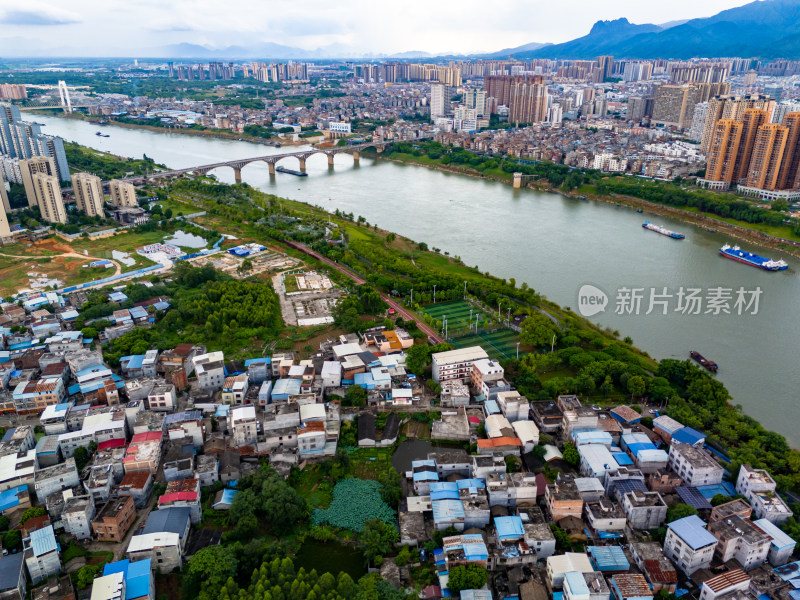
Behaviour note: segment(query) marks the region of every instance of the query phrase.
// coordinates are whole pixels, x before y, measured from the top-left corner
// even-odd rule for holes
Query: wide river
[[[350,156],[342,153],[331,171],[323,154],[308,159],[308,177],[302,178],[280,173],[271,178],[263,162],[244,167],[243,180],[255,187],[280,196],[364,216],[368,222],[461,257],[467,265],[527,284],[561,305],[578,308],[578,290],[587,283],[605,292],[609,299],[605,311],[589,317],[593,322],[617,330],[656,358],[688,358],[689,350],[696,350],[721,365],[718,375],[744,410],[768,428],[784,434],[794,446],[800,445],[800,358],[798,354],[800,324],[800,261],[768,249],[761,253],[789,261],[789,271],[765,272],[721,257],[716,250],[726,242],[737,243],[726,236],[663,217],[651,217],[657,223],[686,234],[686,239],[678,242],[640,227],[647,216],[626,207],[569,199],[556,194],[514,189],[507,185],[381,160],[362,159],[356,168]],[[145,153],[160,163],[177,168],[296,150],[291,147],[277,149],[254,143],[109,127],[101,128],[110,138],[95,136],[100,127],[81,121],[33,115],[27,117],[46,124],[45,133],[124,156],[140,158]],[[700,289],[700,314],[686,314],[678,309],[680,290]],[[618,301],[629,295],[622,289],[643,290],[639,312],[626,301],[623,313],[618,315]],[[730,309],[730,314],[706,313],[714,297],[723,297],[729,289],[733,298],[717,303]],[[748,303],[760,288],[757,315],[753,305],[736,307],[737,292],[742,287]],[[649,315],[652,288],[660,295],[665,287],[672,298],[656,297],[664,303],[655,303]],[[221,181],[234,182],[231,168],[213,172]],[[298,168],[296,158],[280,162],[288,168]]]

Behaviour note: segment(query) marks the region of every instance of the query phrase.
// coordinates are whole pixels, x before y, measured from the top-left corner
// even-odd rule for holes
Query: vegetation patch
[[[372,519],[379,519],[387,523],[393,523],[395,519],[395,512],[382,500],[379,482],[350,478],[336,484],[333,494],[333,501],[328,509],[316,509],[312,512],[311,519],[313,525],[329,524],[333,526],[358,532],[363,530],[365,522]]]

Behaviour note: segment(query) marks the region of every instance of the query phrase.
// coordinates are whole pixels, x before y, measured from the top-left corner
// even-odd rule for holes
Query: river
[[[800,445],[797,425],[800,421],[800,372],[794,328],[800,320],[800,261],[770,249],[761,253],[788,261],[789,271],[769,273],[722,258],[716,250],[725,243],[738,243],[724,235],[664,217],[651,217],[653,221],[686,234],[686,240],[676,241],[641,228],[646,216],[626,207],[567,198],[551,193],[512,189],[509,185],[383,160],[362,159],[357,166],[349,155],[339,154],[331,171],[323,154],[307,159],[308,178],[282,174],[270,178],[265,163],[256,163],[242,169],[243,181],[275,195],[364,216],[368,222],[439,248],[493,274],[525,283],[559,304],[578,308],[578,290],[587,283],[597,287],[610,297],[606,310],[588,318],[632,338],[635,344],[656,358],[688,358],[688,351],[694,349],[720,364],[718,377],[730,389],[736,403],[765,426],[786,436],[794,446]],[[44,132],[122,156],[141,157],[144,153],[169,167],[178,168],[302,149],[295,147],[277,149],[253,143],[111,127],[102,128],[110,137],[96,137],[99,127],[86,122],[38,115],[28,117],[45,124]],[[706,314],[706,301],[699,315],[677,312],[679,289],[699,288],[705,300],[711,287],[735,290],[762,290],[756,315],[752,306],[737,316],[733,301],[728,303],[732,314]],[[622,288],[645,289],[640,312],[616,314],[616,301]],[[651,287],[661,293],[664,286],[671,295],[664,316],[660,304],[647,316]],[[234,182],[231,168],[213,172],[221,181]],[[297,169],[295,158],[280,163]],[[760,251],[745,243],[745,249]]]

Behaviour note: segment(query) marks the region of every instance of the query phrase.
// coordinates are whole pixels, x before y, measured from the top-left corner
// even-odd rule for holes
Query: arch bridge
[[[357,163],[360,158],[360,153],[368,148],[374,148],[380,154],[391,141],[378,141],[349,146],[339,146],[327,148],[316,148],[309,150],[279,154],[268,155],[244,159],[239,159],[180,169],[161,171],[125,178],[125,181],[134,182],[142,182],[187,174],[204,175],[213,170],[222,167],[229,167],[233,170],[236,183],[242,183],[242,169],[249,164],[262,161],[268,165],[270,175],[275,175],[275,165],[283,159],[293,157],[298,160],[300,171],[305,172],[307,159],[316,154],[323,154],[327,156],[329,166],[334,166],[334,158],[337,154],[344,153],[351,154]]]

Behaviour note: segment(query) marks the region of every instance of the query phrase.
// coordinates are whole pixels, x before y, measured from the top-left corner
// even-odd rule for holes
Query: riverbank
[[[567,191],[553,186],[546,181],[541,179],[524,185],[526,188],[544,192],[555,193],[571,199],[589,200],[626,206],[652,214],[671,217],[700,228],[725,234],[742,241],[781,251],[800,258],[800,242],[771,235],[745,223],[739,224],[730,223],[719,218],[634,197],[614,194],[608,195],[579,191]],[[511,185],[513,181],[513,174],[483,173],[474,169],[457,165],[444,165],[431,160],[417,160],[413,157],[394,157],[390,155],[376,155],[380,158],[403,164],[426,167],[435,170],[503,183]]]
[[[269,139],[216,129],[206,129],[202,130],[185,128],[166,128],[143,124],[126,123],[111,119],[107,124],[97,126],[114,126],[127,129],[144,130],[156,133],[166,133],[225,140],[242,141],[268,145],[273,147],[294,146],[304,145],[308,143],[307,139],[294,140],[283,138],[279,138],[275,140]],[[89,123],[89,117],[80,113],[58,114],[50,116]],[[28,111],[28,114],[35,116],[35,112]]]

